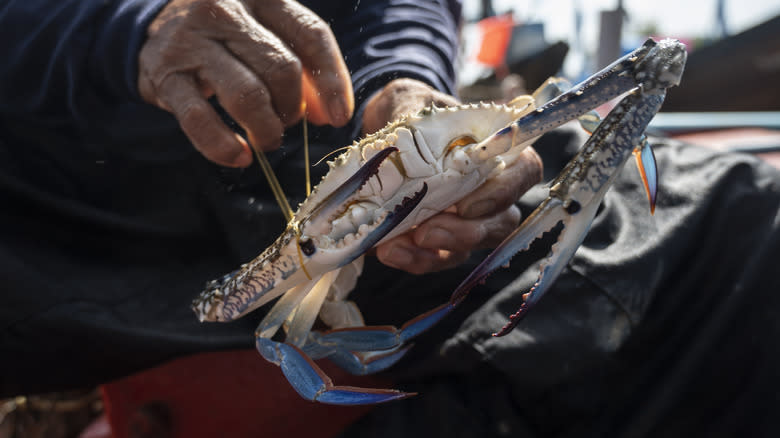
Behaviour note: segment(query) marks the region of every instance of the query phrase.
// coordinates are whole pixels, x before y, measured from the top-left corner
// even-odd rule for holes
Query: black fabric
[[[138,51],[149,23],[165,2],[158,0],[121,0],[94,2],[30,0],[6,2],[0,10],[0,87],[0,274],[4,298],[0,318],[0,396],[94,385],[185,354],[211,350],[251,347],[256,316],[229,324],[199,324],[188,305],[207,280],[219,277],[258,255],[284,228],[284,220],[257,166],[244,170],[223,169],[207,161],[194,150],[169,114],[140,102],[135,89]],[[458,1],[363,0],[356,2],[310,1],[305,3],[332,25],[353,77],[360,79],[357,107],[394,76],[411,76],[451,93],[455,85],[452,63],[457,43]],[[301,126],[288,130],[282,150],[269,155],[293,206],[304,198]],[[310,129],[314,159],[352,142],[361,122],[358,116],[347,129]],[[315,168],[315,182],[328,166]]]
[[[522,296],[537,279],[539,265],[531,260],[543,256],[550,245],[533,245],[531,254],[515,258],[510,269],[495,273],[463,303],[470,309],[445,322],[448,331],[437,331],[418,341],[411,358],[387,372],[402,390],[420,392],[416,398],[379,407],[344,433],[342,437],[451,436],[522,436],[537,437],[752,436],[771,437],[780,435],[780,373],[780,351],[776,345],[780,330],[780,280],[776,274],[780,253],[780,172],[752,156],[720,153],[658,139],[655,151],[661,172],[657,211],[652,217],[634,164],[628,164],[605,200],[586,240],[558,281],[513,333],[501,338],[490,337],[518,307]],[[557,171],[580,143],[576,130],[547,136],[540,146],[548,172]],[[438,283],[421,278],[417,284],[422,288],[433,287],[445,297],[452,284],[445,279]],[[521,201],[526,214],[541,200],[545,190],[536,189]],[[383,298],[385,307],[394,300],[409,301],[403,289],[394,284],[395,298]]]

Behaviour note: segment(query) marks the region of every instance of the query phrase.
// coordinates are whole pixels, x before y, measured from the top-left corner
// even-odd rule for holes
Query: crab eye
[[[316,248],[314,243],[312,239],[302,239],[299,241],[299,245],[301,250],[306,256],[310,256],[314,254],[316,252]]]

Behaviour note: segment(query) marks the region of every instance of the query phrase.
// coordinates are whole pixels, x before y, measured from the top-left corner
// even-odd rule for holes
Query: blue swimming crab
[[[279,297],[255,331],[256,347],[265,359],[279,366],[294,389],[305,399],[326,403],[347,405],[380,403],[404,398],[412,394],[395,390],[335,386],[312,359],[327,358],[354,374],[367,374],[389,368],[408,351],[407,342],[446,316],[476,285],[543,234],[560,224],[564,225],[556,242],[542,263],[539,279],[518,310],[495,336],[506,335],[539,300],[561,272],[584,239],[604,195],[630,155],[635,154],[652,209],[657,185],[655,161],[643,132],[664,101],[666,89],[679,83],[687,57],[684,45],[674,40],[650,41],[564,93],[539,106],[539,93],[520,97],[507,104],[473,104],[442,108],[433,107],[405,116],[354,144],[329,163],[330,171],[294,214],[283,234],[259,256],[228,275],[208,283],[205,290],[193,301],[193,309],[202,321],[232,321]],[[398,327],[366,326],[357,307],[346,299],[362,269],[362,256],[374,245],[406,231],[453,204],[499,172],[540,135],[578,117],[593,132],[588,141],[551,184],[547,199],[459,285],[448,302]],[[602,121],[592,117],[593,109],[619,96],[625,96]],[[324,333],[310,330],[318,317],[331,328]]]

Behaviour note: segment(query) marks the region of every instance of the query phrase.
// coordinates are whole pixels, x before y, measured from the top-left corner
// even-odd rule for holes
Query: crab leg
[[[416,394],[392,390],[361,388],[334,385],[331,380],[301,349],[296,346],[259,337],[256,340],[257,349],[265,359],[280,366],[285,376],[293,387],[303,398],[313,401],[330,404],[349,405],[375,404],[405,398]]]
[[[415,394],[392,390],[384,390],[365,388],[335,386],[332,382],[316,364],[313,359],[328,357],[352,374],[361,375],[374,373],[385,369],[396,363],[410,348],[404,344],[435,324],[455,307],[449,304],[444,304],[407,322],[401,329],[389,326],[350,328],[334,330],[321,334],[311,332],[303,348],[299,347],[300,341],[292,343],[274,341],[258,335],[255,346],[265,359],[280,366],[286,377],[296,391],[304,398],[328,404],[351,405],[380,403],[408,397]],[[258,328],[257,334],[262,332],[266,334],[269,327]]]
[[[344,347],[337,344],[331,345],[319,345],[316,340],[310,339],[312,342],[307,344],[303,351],[313,359],[324,358],[326,357],[337,365],[351,374],[356,375],[367,375],[382,371],[392,366],[400,360],[408,351],[412,345],[400,346],[388,350],[357,352],[351,351]]]
[[[658,175],[654,153],[646,138],[643,136],[641,143],[634,151],[634,155],[636,159],[637,166],[650,204],[651,214],[654,214],[656,199],[658,179]]]
[[[644,130],[663,102],[666,89],[678,83],[684,66],[686,56],[684,46],[676,42],[664,41],[651,48],[651,58],[657,61],[643,67],[635,72],[638,86],[616,106],[598,127],[583,148],[567,165],[563,172],[553,181],[549,197],[498,247],[469,275],[453,293],[450,303],[456,305],[465,298],[470,290],[500,266],[504,265],[518,252],[527,249],[534,240],[561,223],[563,228],[548,257],[543,261],[539,279],[530,292],[524,295],[524,302],[507,324],[494,336],[503,336],[514,328],[532,306],[536,304],[566,265],[582,242],[595,216],[598,207],[606,192],[635,148],[640,145],[644,146]],[[534,116],[533,125],[560,125],[557,120],[537,122],[541,116]],[[522,118],[510,127],[528,125]],[[493,138],[500,137],[500,131]]]

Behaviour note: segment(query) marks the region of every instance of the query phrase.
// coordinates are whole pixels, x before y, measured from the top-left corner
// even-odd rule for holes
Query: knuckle
[[[189,126],[195,128],[202,126],[208,119],[209,113],[209,108],[207,108],[206,104],[199,100],[191,99],[181,104],[177,111],[177,116],[180,122],[184,126]]]
[[[191,15],[196,18],[203,18],[212,21],[216,20],[220,22],[229,21],[235,18],[235,2],[222,0],[201,0],[193,2],[190,6]]]
[[[315,42],[324,40],[330,37],[331,33],[330,27],[319,17],[316,14],[305,13],[299,15],[297,21],[300,27],[299,30],[305,38]]]
[[[263,76],[265,80],[277,86],[295,86],[300,87],[300,83],[303,70],[300,60],[291,55],[289,56],[281,56],[271,64]]]
[[[248,79],[239,82],[234,86],[229,88],[231,94],[228,98],[230,101],[229,105],[233,105],[239,108],[247,108],[248,111],[253,112],[261,110],[270,103],[270,98],[264,87],[256,80]]]
[[[317,55],[324,50],[329,50],[334,43],[335,39],[329,26],[318,17],[307,14],[298,21],[299,25],[298,34],[300,39],[296,49],[309,56]]]

